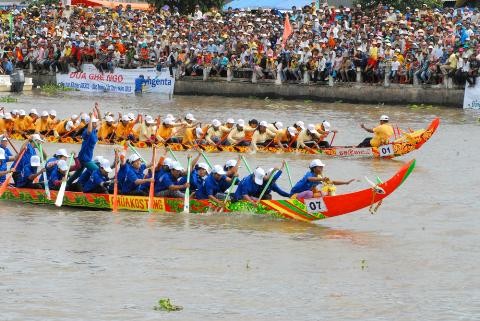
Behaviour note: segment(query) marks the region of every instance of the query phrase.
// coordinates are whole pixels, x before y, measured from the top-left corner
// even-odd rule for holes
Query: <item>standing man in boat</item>
[[[325,181],[329,181],[335,185],[348,185],[356,179],[352,179],[348,181],[332,181],[327,178],[323,176],[323,170],[325,165],[322,161],[318,159],[313,159],[309,166],[309,171],[305,174],[303,178],[298,181],[293,187],[291,191],[290,195],[297,194],[297,199],[306,199],[321,196],[321,187]]]
[[[96,144],[98,140],[97,120],[91,111],[89,117],[89,121],[87,127],[84,131],[82,135],[82,143],[81,148],[78,155],[78,159],[80,163],[80,168],[74,172],[74,174],[68,179],[67,186],[70,186],[81,174],[85,168],[93,172],[99,168],[93,161],[93,154]]]
[[[389,123],[389,117],[386,115],[382,115],[380,118],[380,123],[377,127],[371,128],[367,128],[363,123],[359,126],[368,132],[373,133],[373,137],[368,137],[363,140],[357,147],[378,147],[385,144],[388,144],[390,139],[394,135],[394,131],[392,127]]]

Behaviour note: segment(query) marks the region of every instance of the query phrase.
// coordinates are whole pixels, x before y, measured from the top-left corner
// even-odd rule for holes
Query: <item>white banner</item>
[[[130,94],[135,92],[135,81],[140,75],[144,76],[143,92],[161,93],[162,94],[173,95],[175,79],[171,77],[168,70],[159,72],[154,68],[123,69],[119,68],[115,68],[113,73],[105,72],[101,74],[93,64],[86,64],[82,66],[82,72],[71,71],[67,74],[57,74],[56,77],[58,85],[77,89],[81,91],[98,92],[109,92]]]
[[[466,109],[480,109],[480,88],[479,79],[477,78],[476,84],[473,88],[467,83],[466,82],[465,88],[464,99],[463,108]]]

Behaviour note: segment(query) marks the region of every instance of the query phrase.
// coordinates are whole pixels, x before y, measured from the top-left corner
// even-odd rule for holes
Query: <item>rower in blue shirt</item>
[[[98,119],[94,118],[93,113],[89,113],[89,119],[87,129],[83,131],[82,136],[82,143],[81,148],[78,155],[78,159],[80,163],[79,169],[70,177],[66,185],[69,186],[77,180],[84,170],[86,168],[93,172],[99,168],[93,161],[93,154],[96,144],[98,141],[98,134],[97,125]]]
[[[181,190],[185,189],[191,185],[188,183],[180,184],[179,180],[184,174],[184,169],[179,162],[174,162],[170,167],[170,172],[164,173],[155,184],[155,196],[161,197],[184,198],[184,194]]]
[[[45,170],[45,168],[38,170],[40,166],[40,160],[39,156],[35,155],[30,157],[30,163],[26,164],[25,162],[20,162],[17,168],[16,173],[18,173],[15,178],[15,186],[19,188],[26,188],[39,189],[43,188],[43,183],[39,182],[40,183],[34,183],[34,180],[39,176],[40,176],[40,181],[44,178],[39,175],[42,175]]]
[[[290,197],[290,193],[285,191],[277,184],[277,180],[279,179],[282,174],[282,170],[284,166],[284,161],[281,169],[275,168],[270,168],[267,172],[267,179],[262,186],[260,190],[263,191],[268,181],[274,170],[277,170],[274,174],[274,178],[272,180],[270,184],[267,188],[262,198],[262,199],[271,200],[272,198],[271,191],[275,192],[279,194],[280,196],[285,197]]]
[[[50,190],[59,190],[60,187],[64,178],[67,173],[68,169],[68,165],[66,160],[62,159],[61,159],[57,161],[57,162],[52,168],[49,175],[48,176],[48,185]]]
[[[243,200],[255,203],[260,195],[266,177],[266,173],[264,169],[257,167],[254,172],[241,180],[234,194],[233,199],[235,201],[239,201]]]
[[[160,182],[161,177],[166,173],[170,173],[170,168],[176,162],[172,159],[167,157],[166,158],[160,159],[155,170],[155,181],[154,185],[155,191],[154,189],[154,194],[156,194],[161,191],[160,190],[161,185]],[[142,186],[142,190],[143,190],[148,194],[149,192],[150,184],[143,184]],[[149,170],[149,172],[146,177],[146,178],[150,178],[151,176],[151,170]]]
[[[124,159],[121,167],[124,168],[124,173],[122,176],[122,180],[119,180],[119,184],[121,188],[121,194],[126,195],[147,195],[147,192],[141,188],[142,184],[146,184],[151,182],[153,178],[144,178],[144,172],[146,169],[146,165],[142,163],[140,156],[136,154],[132,154],[129,158],[127,163]]]
[[[208,176],[208,172],[209,166],[205,163],[201,162],[201,163],[196,164],[191,172],[190,177],[190,191],[193,192],[198,190],[204,185],[205,181]],[[187,181],[187,177],[183,176],[180,180],[181,185]]]
[[[109,186],[111,182],[108,176],[112,171],[110,165],[110,161],[107,159],[103,159],[100,164],[100,167],[92,172],[89,179],[83,186],[83,193],[93,193],[108,194]]]
[[[6,179],[6,175],[13,172],[13,169],[7,170],[7,164],[6,153],[4,149],[0,148],[0,185],[3,184]]]
[[[206,199],[210,200],[214,202],[220,206],[224,206],[225,195],[222,190],[221,185],[222,185],[222,181],[226,180],[226,173],[223,168],[219,165],[215,165],[212,170],[212,171],[208,176],[205,181],[203,185],[200,189],[196,191],[195,196],[196,199]]]
[[[238,185],[240,181],[238,175],[238,171],[240,163],[240,157],[241,159],[240,155],[237,160],[233,159],[228,160],[225,164],[224,169],[225,173],[226,171],[225,178],[227,178],[220,181],[220,186],[222,193],[226,193],[226,192],[231,186],[234,177],[237,177],[237,180],[235,181],[235,185]]]
[[[296,194],[298,199],[306,199],[321,196],[321,187],[324,182],[329,179],[323,176],[323,170],[325,165],[320,159],[315,159],[311,161],[309,168],[311,170],[305,174],[303,178],[298,181],[293,187],[291,191],[291,195]],[[330,182],[336,185],[345,185],[349,184],[356,179],[352,179],[348,181],[332,181]]]
[[[2,135],[0,137],[0,149],[3,149],[5,153],[5,160],[8,162],[13,161],[15,157],[7,146],[8,140],[6,136]]]
[[[64,148],[57,150],[57,151],[53,156],[52,158],[48,159],[45,165],[47,176],[50,176],[51,173],[57,164],[59,160],[63,160],[66,161],[70,156]]]

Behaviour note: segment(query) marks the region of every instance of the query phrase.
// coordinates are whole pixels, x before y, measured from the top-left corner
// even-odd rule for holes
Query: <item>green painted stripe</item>
[[[293,205],[287,200],[279,200],[278,203],[292,210],[296,214],[304,217],[308,219],[317,219],[317,216],[312,215],[300,209]]]
[[[415,158],[407,170],[400,184],[404,184],[403,183],[408,177],[412,172],[414,169],[416,165],[416,161]]]

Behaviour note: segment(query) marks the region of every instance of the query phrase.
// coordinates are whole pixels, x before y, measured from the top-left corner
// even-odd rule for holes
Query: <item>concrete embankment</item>
[[[379,84],[373,85],[358,83],[336,83],[332,86],[312,84],[286,84],[276,85],[271,81],[252,83],[247,80],[236,79],[230,82],[224,80],[210,79],[206,81],[191,78],[184,80],[176,80],[174,94],[179,95],[214,95],[232,97],[246,97],[296,99],[332,102],[338,101],[354,103],[384,104],[427,104],[458,108],[462,108],[464,93],[464,88],[447,88],[443,85],[431,86],[420,86],[391,84],[387,87]],[[31,75],[35,86],[40,86],[49,83],[56,83],[55,75]]]

